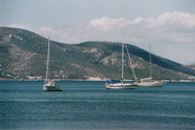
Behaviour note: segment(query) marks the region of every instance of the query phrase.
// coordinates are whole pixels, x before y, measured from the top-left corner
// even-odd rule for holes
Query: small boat
[[[137,86],[140,87],[162,87],[165,83],[166,82],[156,81],[152,80],[152,71],[151,56],[151,52],[150,52],[149,51],[150,65],[150,77],[148,78],[144,78],[139,81],[141,82],[137,82]],[[151,51],[151,46],[150,48],[149,46],[150,50]]]
[[[60,87],[56,82],[52,80],[48,80],[48,82],[45,82],[43,88],[44,91],[62,91],[62,89],[60,89]]]
[[[107,80],[105,85],[103,86],[107,89],[135,89],[135,85],[136,87],[137,85],[133,83],[123,83],[122,80]]]
[[[60,87],[55,81],[50,79],[50,62],[49,64],[50,58],[50,38],[48,38],[48,48],[47,59],[46,74],[46,78],[43,86],[43,90],[46,91],[62,91],[62,89],[60,89]]]
[[[136,84],[132,83],[125,83],[123,79],[124,71],[124,43],[122,43],[122,75],[121,73],[122,77],[121,80],[107,80],[104,86],[106,89],[135,89]]]
[[[156,81],[154,81],[150,78],[144,78],[146,79],[141,79],[141,82],[137,82],[137,86],[140,87],[162,87],[164,84],[164,82]]]

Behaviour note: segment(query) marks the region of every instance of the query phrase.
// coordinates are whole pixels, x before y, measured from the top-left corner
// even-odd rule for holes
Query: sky
[[[195,63],[195,0],[0,0],[0,27],[12,27],[25,29],[39,34],[45,37],[50,36],[52,40],[70,44],[80,43],[87,41],[102,41],[123,42],[131,44],[147,50],[149,49],[149,45],[151,45],[154,54],[177,62],[185,65]]]

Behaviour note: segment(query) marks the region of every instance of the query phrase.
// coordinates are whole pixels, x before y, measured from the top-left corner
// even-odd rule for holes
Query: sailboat
[[[152,71],[151,56],[151,52],[150,52],[149,52],[150,66],[150,77],[146,78],[140,79],[140,82],[137,82],[137,86],[142,87],[161,87],[165,84],[163,83],[165,82],[157,81],[152,80]],[[150,50],[151,51],[151,46],[149,46]]]
[[[55,81],[50,79],[50,36],[48,39],[48,48],[47,59],[46,74],[46,78],[43,86],[43,90],[46,91],[62,91],[62,89],[60,89],[60,87]]]
[[[122,74],[121,80],[107,80],[104,86],[106,89],[135,89],[135,85],[136,87],[137,85],[133,83],[125,83],[123,78],[124,76],[124,43],[122,43],[122,72],[121,76]]]

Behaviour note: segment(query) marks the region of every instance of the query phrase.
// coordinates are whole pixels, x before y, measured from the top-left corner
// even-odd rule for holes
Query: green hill
[[[78,44],[67,44],[51,41],[51,74],[52,78],[59,79],[89,79],[89,77],[97,77],[103,79],[112,79],[121,77],[121,43],[109,42],[100,42],[96,41],[90,42],[86,42]],[[41,36],[29,31],[20,29],[2,27],[4,28],[0,28],[0,78],[21,79],[26,79],[33,78],[44,79],[45,75],[46,62],[47,50],[47,39]],[[194,78],[195,74],[195,71],[188,67],[167,59],[154,55],[152,56],[153,79],[174,79],[178,80],[181,79],[187,79]],[[138,78],[143,78],[149,76],[149,53],[142,49],[132,45],[128,44],[128,48],[131,56],[133,64],[135,68],[135,72]],[[133,79],[132,73],[128,66],[129,66],[127,60],[125,63],[125,79]],[[127,55],[125,51],[126,58]]]
[[[194,70],[195,70],[195,63],[191,64],[186,66],[189,67]]]

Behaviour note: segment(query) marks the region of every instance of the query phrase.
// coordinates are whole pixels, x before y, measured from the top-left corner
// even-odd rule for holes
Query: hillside
[[[194,70],[195,70],[195,63],[193,64],[191,64],[186,67],[188,67]]]
[[[67,44],[51,41],[51,74],[52,78],[59,79],[88,79],[91,77],[105,79],[109,79],[120,78],[121,68],[121,43],[107,42],[86,42],[78,44]],[[4,28],[0,28],[0,78],[21,79],[31,79],[36,77],[38,79],[44,79],[45,74],[47,49],[47,39],[41,36],[29,31],[20,29],[10,28],[2,27]],[[152,59],[153,75],[154,79],[177,79],[175,80],[194,78],[195,74],[195,70],[172,61],[152,54]],[[128,49],[129,49],[133,64],[135,68],[135,72],[138,78],[143,78],[149,76],[149,53],[142,49],[132,45],[128,44]],[[129,66],[127,60],[125,63],[125,79],[133,79],[132,73],[128,66]]]

